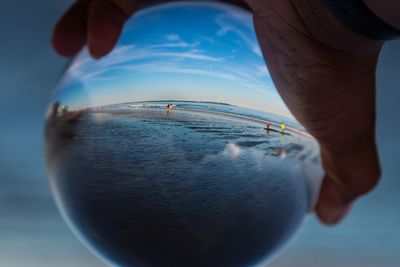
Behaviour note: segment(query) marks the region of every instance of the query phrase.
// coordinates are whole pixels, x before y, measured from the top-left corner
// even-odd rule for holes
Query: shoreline
[[[271,122],[271,132],[280,133],[281,135],[280,125],[282,124],[275,122],[261,119],[243,115],[236,114],[234,113],[204,110],[176,108],[175,108],[170,112],[172,113],[175,111],[185,111],[201,113],[206,114],[211,114],[229,117],[237,119],[245,120],[261,124],[264,127],[260,127],[265,131],[267,130],[264,128],[266,121]],[[127,115],[135,113],[135,109],[138,110],[142,110],[163,111],[163,109],[157,108],[147,107],[145,108],[138,108],[115,110],[88,110],[87,113],[98,113],[118,115]],[[303,137],[308,138],[314,139],[310,134],[304,131],[286,125],[286,129],[285,129],[284,133],[291,133],[295,135],[299,135]]]

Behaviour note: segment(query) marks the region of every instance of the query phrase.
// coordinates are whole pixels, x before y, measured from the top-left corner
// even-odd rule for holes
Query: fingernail
[[[99,55],[99,53],[94,52],[92,48],[90,47],[89,46],[88,51],[89,53],[92,58],[96,60],[98,60],[102,57]]]
[[[94,54],[91,54],[91,57],[96,60],[102,59],[100,58],[102,57]]]

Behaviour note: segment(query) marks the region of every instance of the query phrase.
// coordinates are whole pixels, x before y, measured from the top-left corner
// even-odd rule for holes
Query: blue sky
[[[56,98],[72,109],[109,104],[135,101],[162,100],[172,99],[178,100],[217,101],[267,111],[286,116],[290,115],[275,88],[263,59],[253,26],[251,14],[236,8],[223,8],[218,4],[204,4],[176,3],[157,7],[140,12],[128,21],[117,46],[112,53],[98,61],[92,60],[85,49],[75,59],[58,86]]]

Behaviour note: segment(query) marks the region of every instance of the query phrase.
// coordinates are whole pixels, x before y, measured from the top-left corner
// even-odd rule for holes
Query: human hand
[[[319,0],[268,0],[247,0],[254,12],[254,21],[258,38],[271,74],[284,101],[298,120],[319,141],[325,175],[316,209],[319,218],[326,224],[335,224],[345,217],[355,199],[374,188],[380,176],[380,169],[375,140],[375,77],[378,56],[382,46],[382,42],[373,41],[354,33],[332,16]]]
[[[246,0],[254,12],[256,31],[266,60],[273,78],[284,101],[295,116],[320,143],[322,160],[326,175],[325,175],[316,211],[323,223],[334,224],[344,217],[355,199],[372,189],[376,184],[380,175],[380,170],[375,142],[375,71],[378,55],[382,45],[353,33],[340,23],[319,4],[319,0]],[[125,20],[135,11],[141,1],[137,0],[80,0],[74,4],[60,20],[55,29],[53,40],[54,48],[63,56],[74,56],[87,42],[90,53],[95,59],[103,56],[112,50],[118,38]]]

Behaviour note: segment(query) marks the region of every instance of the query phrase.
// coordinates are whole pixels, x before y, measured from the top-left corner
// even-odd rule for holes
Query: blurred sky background
[[[49,41],[52,28],[57,19],[71,1],[60,0],[56,1],[43,0],[29,1],[0,1],[0,122],[0,267],[36,267],[103,266],[71,233],[59,215],[52,198],[44,167],[43,154],[43,118],[48,102],[50,93],[60,75],[67,66],[67,61],[60,58],[51,50]],[[388,43],[384,48],[378,70],[378,141],[384,174],[382,182],[374,192],[358,202],[348,219],[339,226],[334,228],[322,227],[313,217],[286,251],[270,266],[277,267],[321,267],[372,267],[396,267],[400,265],[400,194],[399,165],[400,153],[400,104],[400,41]]]

